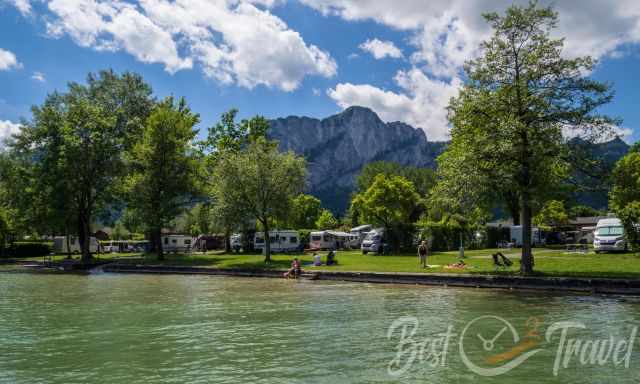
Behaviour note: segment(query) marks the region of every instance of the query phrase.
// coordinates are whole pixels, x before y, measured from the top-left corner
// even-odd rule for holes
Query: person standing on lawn
[[[418,251],[419,261],[422,268],[426,268],[427,266],[427,261],[428,249],[427,242],[423,240],[418,248]]]

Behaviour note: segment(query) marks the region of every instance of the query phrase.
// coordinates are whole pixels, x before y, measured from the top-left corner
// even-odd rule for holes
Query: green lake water
[[[384,383],[388,382],[407,383],[636,383],[640,381],[640,346],[634,339],[630,350],[629,342],[640,317],[640,298],[491,290],[219,277],[97,274],[86,276],[8,274],[0,274],[0,383]],[[575,322],[566,332],[565,345],[581,341],[576,353],[559,352],[563,322]],[[617,354],[604,349],[600,361],[589,359],[594,345],[606,345],[605,340],[620,349]],[[544,337],[551,325],[561,328]],[[554,365],[559,354],[561,364],[554,373]],[[524,361],[509,369],[518,358]],[[565,368],[562,362],[569,355]]]

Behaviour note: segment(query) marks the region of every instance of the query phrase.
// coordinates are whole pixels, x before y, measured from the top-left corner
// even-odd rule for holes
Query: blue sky
[[[480,15],[484,11],[504,9],[510,1],[478,1],[471,4],[463,0],[432,1],[396,0],[229,0],[223,1],[181,0],[100,1],[96,0],[0,0],[0,138],[19,129],[17,124],[21,118],[29,118],[31,105],[41,103],[48,92],[64,89],[68,81],[83,81],[87,73],[105,68],[134,71],[143,75],[159,97],[167,95],[185,96],[192,108],[202,116],[202,130],[215,122],[221,113],[233,107],[239,108],[241,116],[260,114],[270,118],[291,115],[325,117],[354,104],[371,107],[386,121],[401,120],[424,129],[430,139],[446,139],[448,130],[444,108],[461,84],[461,64],[476,54],[478,44],[489,32]],[[596,79],[614,83],[617,98],[603,110],[625,121],[618,131],[630,142],[640,139],[640,112],[637,101],[640,91],[640,9],[637,1],[623,0],[605,6],[597,0],[579,2],[571,0],[559,3],[560,22],[557,34],[567,38],[568,55],[590,54],[601,60],[593,75]]]

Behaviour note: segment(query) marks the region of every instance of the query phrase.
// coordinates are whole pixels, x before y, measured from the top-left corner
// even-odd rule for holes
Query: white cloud
[[[292,30],[279,18],[271,13],[268,8],[277,4],[278,0],[174,0],[140,0],[136,2],[93,0],[51,0],[48,6],[54,17],[46,24],[49,35],[57,37],[68,35],[80,45],[100,50],[124,50],[143,62],[164,64],[166,70],[172,73],[182,69],[192,68],[195,63],[199,63],[205,75],[226,84],[234,83],[247,88],[263,85],[288,91],[296,89],[306,75],[334,76],[337,69],[336,63],[327,52],[305,42],[298,32]]]
[[[46,82],[46,78],[43,72],[36,71],[32,74],[31,79],[32,79],[39,82]]]
[[[8,70],[13,69],[18,69],[22,67],[21,63],[19,63],[15,55],[11,52],[0,48],[0,71]]]
[[[462,64],[477,55],[479,43],[490,35],[490,30],[481,13],[493,11],[501,12],[512,4],[512,0],[483,0],[470,2],[466,0],[432,0],[427,2],[422,0],[300,0],[304,3],[326,14],[336,15],[346,20],[371,20],[410,33],[415,50],[410,56],[413,67],[410,71],[400,71],[394,79],[401,89],[400,93],[388,92],[369,85],[338,84],[329,94],[342,108],[350,103],[368,106],[379,111],[384,120],[399,119],[423,127],[431,139],[445,139],[448,129],[445,108],[450,97],[456,94],[461,81]],[[605,2],[598,0],[553,1],[555,9],[559,12],[559,27],[555,33],[565,38],[565,54],[569,56],[590,55],[596,58],[607,56],[615,58],[625,54],[619,49],[623,44],[640,44],[640,3],[636,0],[621,0],[613,2]],[[624,137],[629,137],[629,129],[621,131]],[[542,0],[541,4],[550,4],[553,0]],[[526,4],[528,0],[515,0],[520,4]]]
[[[30,14],[32,9],[31,6],[31,2],[28,0],[7,0],[8,3],[13,5],[13,6],[19,10],[19,12],[26,16]]]
[[[20,125],[12,122],[8,120],[0,120],[0,148],[3,148],[5,141],[11,137],[11,136],[20,132]]]
[[[358,47],[363,51],[371,53],[375,59],[382,59],[386,57],[395,58],[402,58],[403,54],[401,50],[391,41],[382,41],[376,38],[374,39],[368,39]]]
[[[355,85],[348,83],[338,84],[335,88],[328,91],[328,95],[342,108],[354,105],[366,106],[376,111],[384,121],[402,121],[423,129],[429,140],[440,141],[449,139],[446,107],[451,97],[455,97],[461,84],[460,79],[454,79],[449,82],[428,77],[425,73],[416,68],[406,71],[398,71],[394,79],[397,85],[402,89],[402,93],[388,91],[366,84]]]

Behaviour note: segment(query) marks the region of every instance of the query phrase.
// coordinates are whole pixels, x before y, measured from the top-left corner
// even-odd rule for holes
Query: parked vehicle
[[[361,244],[367,233],[373,229],[371,225],[368,224],[355,227],[350,230],[349,245],[350,248],[356,249],[360,248]]]
[[[385,244],[385,232],[383,228],[379,228],[368,232],[362,242],[361,247],[362,253],[366,254],[370,252],[381,254],[383,253]]]
[[[67,243],[67,236],[58,236],[54,238],[54,253],[64,254],[69,253],[80,253],[81,251],[80,242],[78,236],[70,236]],[[97,253],[101,251],[100,245],[95,237],[90,237],[90,242],[89,247],[90,253]]]
[[[598,253],[606,251],[626,251],[628,248],[627,244],[624,238],[625,233],[624,228],[621,222],[618,218],[608,218],[606,219],[602,219],[598,221],[594,235],[594,239],[593,243],[595,252]]]
[[[302,246],[299,240],[299,235],[297,231],[293,230],[276,230],[269,232],[270,240],[270,248],[272,252],[292,252],[299,251]],[[264,232],[257,232],[254,237],[254,248],[259,251],[263,252],[265,248],[265,241]]]
[[[311,249],[326,250],[343,249],[349,247],[350,242],[353,237],[349,233],[337,231],[315,231],[310,233],[310,243],[309,245]]]
[[[165,252],[176,252],[174,253],[183,252],[190,252],[195,244],[195,240],[191,236],[183,235],[163,235],[161,238],[163,250]]]
[[[240,252],[242,249],[242,234],[237,233],[239,234],[233,234],[230,238],[230,242],[231,250],[235,252]]]
[[[102,241],[101,244],[102,251],[106,253],[117,253],[140,252],[145,252],[149,251],[150,247],[149,241],[120,240],[110,240],[106,241]]]
[[[531,242],[533,247],[540,246],[544,246],[546,243],[542,230],[537,227],[531,227]],[[510,233],[511,242],[517,247],[522,247],[522,240],[523,236],[522,225],[516,226],[511,226]]]

